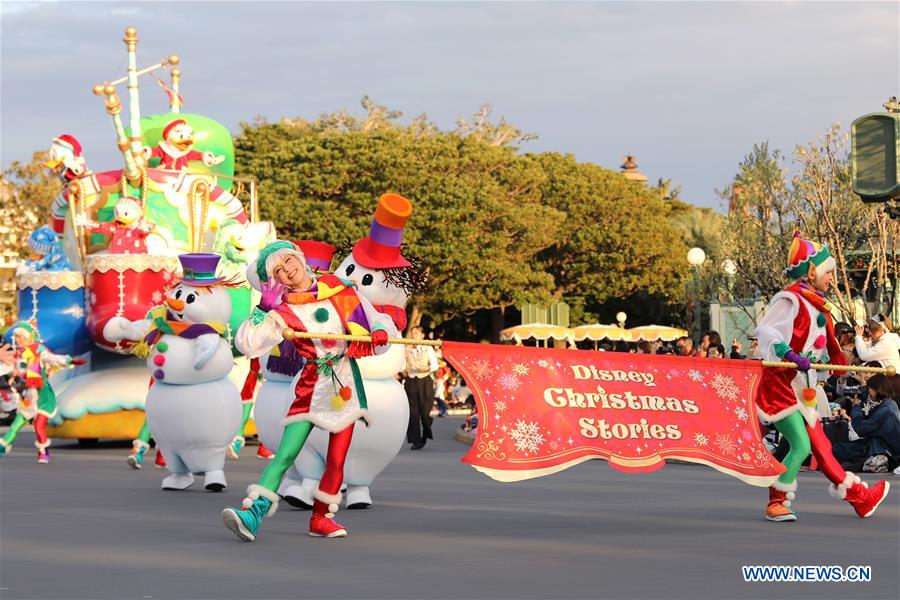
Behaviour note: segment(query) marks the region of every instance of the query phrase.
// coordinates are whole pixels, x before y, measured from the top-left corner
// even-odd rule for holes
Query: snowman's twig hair
[[[409,254],[406,250],[406,245],[401,245],[401,254],[412,266],[392,268],[382,270],[386,282],[404,290],[408,295],[427,292],[429,276],[419,257]],[[347,238],[340,245],[340,255],[348,256],[352,255],[354,243],[351,239]]]

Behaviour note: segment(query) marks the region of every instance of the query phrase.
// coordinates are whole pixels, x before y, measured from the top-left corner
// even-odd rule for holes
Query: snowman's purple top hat
[[[203,253],[186,253],[178,256],[180,262],[181,262],[183,274],[179,279],[180,282],[193,286],[211,286],[223,282],[226,277],[216,277],[216,271],[218,263],[221,257],[217,254]]]

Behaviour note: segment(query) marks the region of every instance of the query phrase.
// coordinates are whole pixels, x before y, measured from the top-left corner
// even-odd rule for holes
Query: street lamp
[[[627,319],[627,315],[624,311],[619,311],[616,315],[616,319],[620,328],[624,328],[625,324],[625,322]]]
[[[700,289],[698,268],[706,261],[706,255],[703,249],[698,247],[694,247],[689,250],[687,254],[687,261],[691,266],[694,282],[694,301],[692,321],[692,326],[691,328],[694,339],[699,339],[700,335]]]

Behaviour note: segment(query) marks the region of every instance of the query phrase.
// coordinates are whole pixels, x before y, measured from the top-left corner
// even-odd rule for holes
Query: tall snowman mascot
[[[412,212],[412,205],[407,199],[395,194],[385,194],[380,198],[370,230],[370,234],[353,245],[352,251],[334,273],[355,283],[360,294],[364,295],[378,311],[390,317],[399,332],[406,328],[406,304],[412,294],[424,292],[427,281],[425,271],[412,259],[401,252],[403,230]],[[408,425],[409,409],[406,391],[394,377],[405,368],[405,353],[400,345],[391,345],[386,353],[361,359],[357,361],[362,375],[372,421],[369,427],[356,433],[350,446],[345,470],[347,509],[365,509],[372,505],[370,485],[397,454],[404,441]],[[303,481],[300,492],[301,503],[312,504],[312,496],[324,471],[327,442],[324,432],[315,430],[298,458],[297,466]],[[291,501],[298,491],[294,488],[286,491],[285,499]]]
[[[170,475],[163,479],[162,489],[182,491],[194,483],[193,473],[203,473],[205,490],[217,492],[226,488],[224,465],[226,449],[241,421],[241,402],[238,390],[227,378],[233,366],[231,349],[225,335],[232,308],[227,288],[231,284],[222,277],[215,277],[220,256],[213,254],[183,254],[179,256],[184,274],[168,293],[163,305],[150,310],[149,319],[133,322],[120,317],[111,319],[104,328],[104,336],[111,341],[126,339],[140,342],[132,352],[146,356],[153,380],[146,402],[147,424],[165,457]]]

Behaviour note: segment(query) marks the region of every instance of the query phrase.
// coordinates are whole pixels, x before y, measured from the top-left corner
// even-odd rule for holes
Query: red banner
[[[762,370],[760,362],[719,359],[694,359],[681,357],[443,342],[443,355],[464,378],[477,400],[479,415],[478,435],[472,448],[461,460],[498,481],[517,481],[555,473],[590,459],[605,458],[612,467],[629,472],[653,471],[664,466],[666,458],[705,464],[755,486],[769,486],[784,469],[762,442],[754,402]]]

